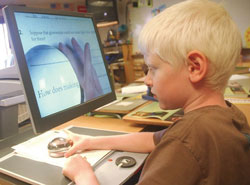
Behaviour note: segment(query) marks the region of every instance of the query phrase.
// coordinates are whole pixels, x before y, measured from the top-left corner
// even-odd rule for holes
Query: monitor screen
[[[40,133],[45,131],[108,103],[115,99],[115,95],[106,63],[104,59],[99,37],[92,15],[88,14],[42,9],[29,8],[25,7],[9,6],[4,9],[4,17],[8,27],[12,44],[12,48],[17,62],[26,97],[27,102],[29,106],[31,119],[35,133]]]

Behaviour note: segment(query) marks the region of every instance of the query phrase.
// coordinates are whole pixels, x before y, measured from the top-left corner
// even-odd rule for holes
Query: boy
[[[214,185],[250,185],[250,130],[246,118],[235,106],[224,100],[223,93],[228,80],[240,56],[241,46],[241,37],[237,28],[223,7],[207,0],[188,0],[172,6],[156,16],[144,26],[139,38],[139,45],[149,70],[144,83],[149,86],[162,109],[171,109],[182,108],[185,114],[183,118],[177,121],[167,129],[156,133],[137,133],[120,136],[103,137],[84,139],[79,135],[69,133],[69,137],[74,142],[72,147],[64,157],[68,157],[80,150],[103,149],[110,149],[137,152],[151,152],[145,164],[138,184],[147,184],[152,185],[156,184],[183,185],[205,184]],[[74,155],[66,162],[63,173],[77,184],[98,184],[97,180],[91,167],[87,161],[78,155]]]

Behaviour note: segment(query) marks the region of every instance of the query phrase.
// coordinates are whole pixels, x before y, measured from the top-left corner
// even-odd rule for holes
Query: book
[[[144,84],[140,85],[136,84],[137,85],[131,85],[124,87],[121,89],[123,95],[124,94],[128,94],[133,93],[131,94],[138,93],[142,93],[147,91],[148,87]]]
[[[229,98],[231,97],[227,97],[224,99],[234,104],[250,104],[250,98],[235,98],[233,97]]]
[[[250,73],[250,68],[246,66],[236,66],[234,72],[234,74],[243,74]]]
[[[149,102],[143,106],[136,109],[123,117],[123,119],[128,121],[132,121],[136,123],[152,124],[157,125],[168,125],[172,124],[175,121],[182,118],[181,117],[185,114],[184,113],[182,109],[168,110],[164,110],[159,107],[159,103],[157,102]]]
[[[104,106],[95,110],[94,112],[105,113],[113,113],[122,114],[126,114],[130,112],[136,108],[146,103],[148,101],[140,98],[142,97],[140,96],[133,96],[131,97],[126,98],[128,97],[119,98],[119,99]]]
[[[226,98],[231,97],[243,98],[247,98],[250,94],[248,88],[243,86],[239,83],[236,81],[229,81],[228,85],[225,90],[224,95]]]

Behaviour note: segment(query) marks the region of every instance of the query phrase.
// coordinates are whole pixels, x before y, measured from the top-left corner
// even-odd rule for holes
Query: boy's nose
[[[145,85],[149,86],[147,87],[152,87],[152,81],[148,73],[145,77],[144,81]]]

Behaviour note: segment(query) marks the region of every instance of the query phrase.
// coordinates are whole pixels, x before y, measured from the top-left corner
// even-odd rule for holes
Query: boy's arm
[[[70,149],[65,155],[65,157],[69,157],[75,153],[79,150],[107,149],[114,150],[118,150],[134,152],[151,152],[155,147],[154,143],[153,138],[154,133],[150,132],[146,132],[134,133],[122,135],[101,137],[85,138],[80,135],[71,133],[67,131],[69,135],[69,138],[73,141],[73,145]],[[68,159],[64,166],[63,170],[63,174],[72,180],[78,185],[85,184],[93,184],[97,185],[99,184],[91,167],[89,163],[83,158],[79,155],[74,155]]]
[[[133,152],[140,152],[144,153],[151,152],[154,148],[155,146],[153,138],[154,133],[150,132],[140,132],[138,133],[134,133],[121,135],[111,136],[105,136],[80,139],[81,136],[72,134],[73,145],[69,151],[65,154],[65,157],[68,157],[80,150],[91,150],[98,149],[117,150]]]
[[[90,139],[90,147],[93,147],[93,150],[97,145],[99,149],[106,149],[117,150],[133,152],[140,152],[144,153],[150,152],[154,149],[155,145],[153,139],[153,134],[155,133],[149,132],[142,132],[138,133],[134,133],[116,136],[102,137],[98,137],[94,139]]]

